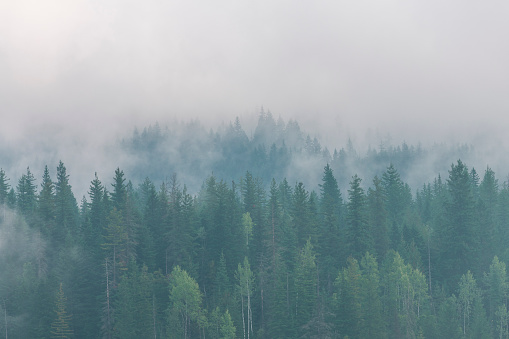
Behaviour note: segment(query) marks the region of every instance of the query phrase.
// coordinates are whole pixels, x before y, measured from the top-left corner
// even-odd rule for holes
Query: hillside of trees
[[[40,178],[35,177],[30,167],[18,178],[9,178],[6,170],[0,168],[0,332],[7,338],[410,338],[509,338],[508,279],[505,263],[509,262],[509,182],[499,179],[489,166],[480,173],[463,160],[448,161],[454,155],[472,156],[471,147],[429,149],[411,146],[383,147],[360,156],[350,144],[331,153],[316,140],[304,136],[296,122],[275,122],[271,115],[263,113],[253,136],[248,138],[238,120],[222,130],[205,133],[198,123],[171,128],[149,127],[122,142],[122,147],[132,158],[125,170],[120,167],[103,179],[96,174],[82,181],[88,192],[78,201],[70,183],[70,176],[63,162],[44,167]],[[433,168],[446,168],[430,180],[415,184],[422,173],[419,164],[429,163],[434,158]]]
[[[271,113],[262,110],[259,115],[257,124],[250,132],[243,128],[238,117],[229,124],[221,126],[215,130],[207,130],[199,121],[179,122],[170,125],[162,126],[156,123],[141,130],[135,129],[131,136],[123,138],[118,144],[110,147],[116,150],[109,156],[119,160],[114,168],[121,167],[133,182],[140,183],[147,177],[158,183],[169,179],[172,173],[178,173],[179,177],[193,193],[198,192],[203,183],[203,179],[211,174],[228,182],[232,180],[238,181],[248,171],[255,177],[261,179],[267,189],[272,179],[280,181],[286,178],[289,183],[302,182],[312,189],[317,189],[321,181],[321,170],[328,163],[335,173],[340,189],[346,192],[351,177],[356,174],[363,178],[370,178],[381,175],[391,163],[397,168],[403,181],[409,184],[413,190],[420,188],[423,183],[432,180],[438,173],[447,174],[451,163],[461,159],[467,163],[484,164],[489,162],[478,162],[480,156],[473,146],[462,144],[435,144],[427,147],[409,145],[404,142],[400,145],[392,145],[389,137],[363,149],[346,136],[338,135],[335,139],[344,140],[344,145],[331,144],[320,140],[320,136],[312,136],[294,120],[285,121],[280,117],[276,120]]]

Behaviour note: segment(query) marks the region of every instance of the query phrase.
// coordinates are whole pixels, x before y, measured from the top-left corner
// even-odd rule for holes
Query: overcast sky
[[[433,0],[278,1],[210,0],[161,1],[96,0],[0,1],[0,131],[4,139],[20,135],[48,132],[56,136],[64,125],[73,136],[94,131],[98,134],[135,124],[145,125],[180,118],[199,118],[205,122],[230,121],[238,115],[245,118],[258,112],[261,106],[286,120],[295,116],[306,127],[321,129],[330,136],[335,130],[345,134],[391,135],[412,142],[421,139],[440,141],[451,133],[462,139],[477,130],[501,133],[509,121],[509,38],[509,1]]]

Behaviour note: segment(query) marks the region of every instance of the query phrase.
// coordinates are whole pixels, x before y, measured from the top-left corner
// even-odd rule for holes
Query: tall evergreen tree
[[[27,168],[27,172],[21,176],[18,182],[17,189],[16,199],[18,208],[23,215],[28,218],[31,219],[36,208],[36,200],[37,202],[35,179],[29,168]]]
[[[349,255],[360,259],[363,255],[365,253],[373,250],[373,242],[367,219],[365,196],[364,191],[360,185],[361,180],[356,174],[350,183],[349,198],[347,205],[347,216],[346,216],[348,228],[347,233],[348,237]]]
[[[314,309],[317,293],[317,285],[315,256],[313,252],[313,247],[309,239],[308,240],[302,249],[299,254],[297,265],[295,271],[295,325],[297,328],[299,334],[302,334],[304,325],[310,320]]]
[[[360,299],[362,310],[363,325],[361,329],[360,338],[387,338],[385,323],[383,319],[382,306],[380,295],[380,281],[377,261],[376,261],[375,257],[367,252],[362,258],[360,264],[361,273],[360,290]]]
[[[72,191],[71,185],[69,183],[69,176],[66,171],[66,168],[61,160],[57,168],[57,181],[55,185],[55,200],[56,210],[55,214],[56,224],[56,230],[55,239],[61,244],[68,239],[75,239],[78,229],[78,208],[76,200]]]
[[[312,224],[310,216],[309,203],[309,194],[304,187],[304,183],[300,182],[295,185],[293,196],[293,202],[291,214],[293,224],[297,234],[297,246],[302,247],[304,246],[307,240],[311,237],[312,243],[316,244],[317,240],[317,233]]]
[[[66,309],[67,307],[67,299],[64,294],[62,286],[62,283],[60,283],[59,291],[58,291],[56,299],[56,310],[55,308],[56,317],[51,326],[52,330],[51,332],[52,338],[73,338],[73,333],[71,319],[71,315],[68,314]]]
[[[449,196],[449,200],[446,205],[446,209],[448,222],[447,227],[442,233],[445,241],[445,248],[442,248],[442,253],[441,260],[443,264],[443,269],[444,279],[450,286],[459,280],[460,276],[470,268],[478,268],[473,265],[476,260],[476,250],[478,242],[474,228],[474,201],[471,189],[470,178],[467,168],[459,159],[456,165],[452,165],[447,182]]]
[[[337,292],[336,293],[338,301],[337,310],[338,327],[341,335],[350,338],[360,338],[363,326],[362,316],[361,291],[361,273],[358,262],[355,258],[349,257],[347,260],[347,266],[341,270],[335,282]]]
[[[41,185],[41,190],[39,194],[38,203],[38,215],[42,223],[41,228],[42,233],[48,236],[51,234],[54,229],[55,225],[55,215],[56,211],[55,200],[55,189],[54,184],[50,177],[48,168],[46,165],[44,172]]]
[[[10,186],[8,182],[8,178],[6,176],[5,172],[1,167],[0,170],[0,205],[2,205],[6,204],[7,200],[8,193],[10,188]]]
[[[320,234],[317,251],[319,255],[319,267],[321,271],[328,290],[332,290],[332,279],[331,272],[335,271],[338,267],[338,258],[340,258],[341,239],[340,234],[340,222],[342,201],[340,191],[336,180],[333,174],[331,167],[327,164],[324,169],[324,173],[322,179],[322,184],[320,184],[321,193],[320,210],[322,219],[321,222]]]
[[[368,189],[367,202],[368,200],[368,219],[373,239],[376,239],[374,246],[378,258],[383,258],[385,254],[389,249],[390,242],[386,206],[386,196],[380,179],[376,175],[373,181],[373,187]]]
[[[115,171],[115,175],[113,185],[112,183],[113,188],[113,192],[111,194],[112,201],[113,205],[117,210],[122,211],[126,208],[127,196],[127,187],[125,182],[126,180],[124,177],[124,172],[118,168]]]

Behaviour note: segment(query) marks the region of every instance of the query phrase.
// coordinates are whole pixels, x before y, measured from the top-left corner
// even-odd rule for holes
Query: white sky
[[[338,133],[346,135],[392,135],[394,139],[441,141],[452,134],[457,138],[467,138],[477,130],[501,133],[508,122],[509,94],[509,1],[435,0],[276,1],[218,0],[150,0],[146,1],[116,0],[6,0],[0,2],[0,132],[4,138],[37,133],[76,135],[103,135],[136,123],[142,125],[182,118],[199,118],[207,123],[232,120],[238,115],[244,118],[257,113],[261,106],[286,119],[297,117],[304,129],[322,130],[331,139]]]

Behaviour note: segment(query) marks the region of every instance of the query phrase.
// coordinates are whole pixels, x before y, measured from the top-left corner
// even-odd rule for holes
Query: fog
[[[503,127],[509,123],[508,108],[509,45],[505,35],[509,28],[506,16],[509,4],[498,0],[487,4],[474,1],[334,1],[303,2],[193,1],[102,1],[86,0],[69,2],[56,0],[42,2],[23,0],[0,3],[0,167],[5,168],[12,184],[29,165],[38,180],[46,163],[54,171],[60,159],[66,164],[73,187],[83,194],[87,188],[77,186],[92,179],[95,171],[107,182],[116,167],[129,162],[115,147],[118,142],[131,134],[134,126],[142,128],[154,123],[171,126],[177,121],[200,120],[205,129],[227,125],[238,115],[248,136],[252,136],[261,106],[287,121],[295,118],[307,134],[318,137],[330,150],[344,148],[349,138],[361,153],[388,140],[395,145],[405,143],[430,147],[437,143],[474,145],[479,158],[469,164],[482,170],[488,163],[502,177],[509,171],[503,156],[509,146]]]

